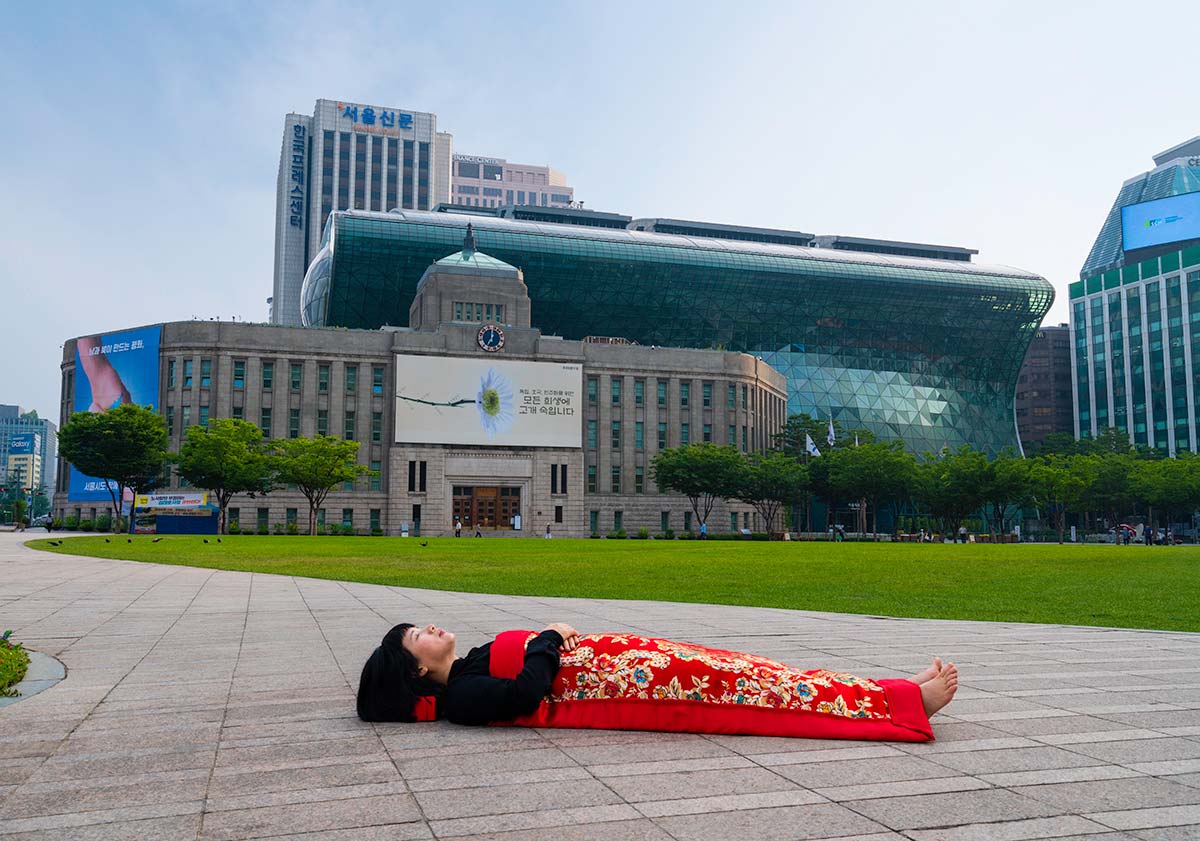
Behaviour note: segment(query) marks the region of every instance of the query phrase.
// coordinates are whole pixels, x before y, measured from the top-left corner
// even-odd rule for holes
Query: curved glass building
[[[467,223],[472,223],[479,249],[523,270],[533,309],[533,323],[545,333],[571,338],[618,335],[645,345],[735,349],[758,355],[788,378],[788,410],[833,418],[846,427],[866,427],[885,440],[899,439],[918,452],[968,444],[992,454],[1007,446],[1019,448],[1013,409],[1015,383],[1027,348],[1054,295],[1046,279],[1020,270],[969,263],[725,239],[405,210],[386,213],[348,211],[331,214],[320,251],[308,270],[302,293],[302,317],[305,325],[362,328],[405,326],[418,281],[429,264],[460,248]]]

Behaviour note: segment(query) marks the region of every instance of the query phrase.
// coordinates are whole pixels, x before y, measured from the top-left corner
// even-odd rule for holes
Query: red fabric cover
[[[437,720],[437,699],[433,696],[418,696],[414,705],[414,715],[417,722],[433,721]]]
[[[502,724],[543,727],[590,728],[862,740],[927,741],[934,739],[917,684],[907,680],[870,681],[821,670],[801,672],[766,658],[634,635],[581,635],[578,649],[563,655],[561,667],[546,698],[534,713]],[[537,635],[530,631],[509,631],[498,635],[490,650],[490,672],[494,677],[514,679],[523,668],[526,643]]]

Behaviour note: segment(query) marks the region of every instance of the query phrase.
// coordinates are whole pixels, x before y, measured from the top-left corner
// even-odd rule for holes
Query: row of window
[[[504,316],[505,306],[501,304],[474,302],[464,302],[454,301],[454,320],[460,322],[464,321],[471,322],[492,322],[505,323]]]
[[[343,381],[345,393],[352,394],[357,393],[359,366],[352,363],[343,363]],[[289,382],[291,390],[298,392],[302,390],[304,370],[304,363],[289,363]],[[232,382],[233,390],[244,390],[246,383],[246,360],[234,360]],[[263,390],[273,390],[275,379],[275,362],[263,362],[261,368],[261,385]],[[182,364],[182,388],[192,388],[197,384],[194,374],[194,359],[183,359]],[[200,362],[199,387],[206,388],[212,387],[212,360],[204,357]],[[328,393],[330,389],[331,364],[318,364],[318,393]],[[372,366],[372,375],[371,389],[373,394],[382,394],[384,390],[385,366]],[[175,358],[167,360],[167,389],[176,387],[178,366]]]
[[[260,531],[269,527],[271,509],[267,507],[257,507],[255,511],[255,525]],[[368,510],[368,528],[372,531],[381,530],[381,509],[373,508]],[[356,524],[354,508],[342,508],[340,525],[344,528],[353,528]],[[285,508],[285,523],[307,526],[307,519],[301,524],[299,508]],[[227,511],[227,521],[231,524],[236,522],[244,530],[249,524],[242,524],[241,508],[231,506]],[[316,514],[317,525],[323,527],[327,522],[327,513],[325,508],[318,508]]]
[[[598,421],[589,418],[586,422],[586,449],[598,450]],[[622,449],[622,421],[611,421],[610,428],[612,450]],[[644,450],[644,421],[635,421],[634,426],[634,449],[638,451]],[[668,423],[660,422],[657,426],[657,444],[660,451],[668,448]],[[690,423],[682,422],[679,428],[679,445],[686,445],[692,443],[690,437]],[[726,439],[723,443],[732,446],[738,446],[737,425],[729,424]],[[706,443],[714,443],[713,424],[704,423],[702,427],[702,441]],[[740,447],[744,451],[748,449],[748,425],[741,425]]]
[[[346,440],[357,440],[357,411],[345,410],[343,418],[342,437]],[[275,437],[273,410],[270,406],[260,409],[258,424],[266,438]],[[371,413],[370,441],[378,443],[383,441],[383,412],[376,411]],[[300,438],[301,409],[291,408],[288,415],[287,438]],[[316,432],[322,435],[330,435],[328,409],[317,409]],[[178,432],[183,435],[193,423],[192,406],[186,405],[180,407],[181,424]],[[176,406],[165,406],[165,417],[168,434],[174,436],[177,430],[175,426]],[[194,423],[205,427],[210,419],[210,406],[204,405],[198,407]],[[245,420],[243,406],[232,406],[233,419]]]
[[[588,403],[594,405],[599,403],[599,377],[588,377],[586,391]],[[610,383],[611,404],[616,405],[622,404],[623,378],[612,377]],[[703,381],[701,389],[701,405],[706,408],[713,407],[714,383]],[[660,379],[656,381],[656,398],[658,407],[666,407],[668,399],[668,381]],[[691,382],[684,381],[679,384],[679,406],[687,409],[691,404]],[[634,406],[641,406],[645,404],[645,393],[646,381],[642,379],[634,379]],[[736,409],[738,390],[736,384],[727,384],[726,404],[728,409]],[[741,385],[741,409],[748,409],[749,393],[748,385]]]

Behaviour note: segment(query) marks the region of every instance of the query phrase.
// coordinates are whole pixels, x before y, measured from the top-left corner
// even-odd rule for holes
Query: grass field
[[[220,544],[194,536],[171,536],[152,544],[150,537],[116,537],[108,544],[103,537],[70,538],[57,548],[44,539],[29,541],[30,547],[58,553],[446,590],[526,595],[655,600],[757,606],[910,617],[1007,621],[1200,631],[1200,548],[1135,546],[975,545],[578,540],[431,538],[423,548],[421,539],[353,537],[225,536]]]

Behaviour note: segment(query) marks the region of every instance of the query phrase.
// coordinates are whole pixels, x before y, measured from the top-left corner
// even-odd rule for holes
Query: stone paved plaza
[[[1069,627],[902,619],[701,605],[474,595],[51,555],[26,549],[23,535],[0,534],[0,629],[67,665],[64,681],[0,710],[0,839],[228,839],[257,837],[332,839],[518,838],[545,839],[808,839],[1004,841],[1039,838],[1164,841],[1200,840],[1200,635]],[[354,714],[353,693],[363,661],[392,623],[427,620],[458,631],[461,652],[503,629],[566,621],[585,631],[630,631],[750,651],[804,667],[827,667],[875,677],[909,676],[938,653],[960,665],[964,684],[948,714],[934,717],[935,743],[897,744],[663,734],[361,723]]]

